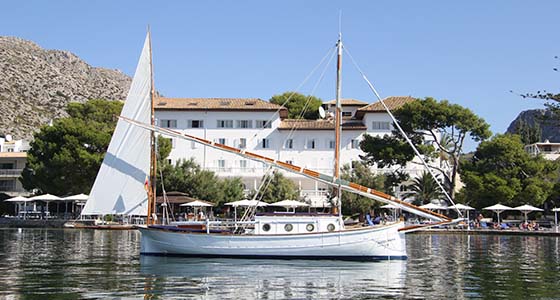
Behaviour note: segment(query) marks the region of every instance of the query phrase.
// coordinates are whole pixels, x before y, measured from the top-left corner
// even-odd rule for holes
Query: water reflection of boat
[[[152,280],[146,286],[147,296],[158,294],[185,292],[191,291],[199,296],[201,291],[209,298],[232,299],[256,298],[342,298],[398,296],[403,292],[406,272],[406,261],[350,262],[325,260],[319,261],[297,260],[277,260],[211,259],[141,256],[140,261],[140,272]]]

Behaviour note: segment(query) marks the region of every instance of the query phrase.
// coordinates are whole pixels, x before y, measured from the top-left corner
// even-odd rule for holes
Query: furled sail
[[[324,174],[304,168],[292,165],[287,163],[229,146],[212,142],[204,139],[179,132],[166,128],[151,125],[146,122],[140,122],[133,119],[121,116],[120,119],[124,120],[141,128],[147,129],[146,132],[153,131],[166,135],[188,140],[224,151],[236,154],[245,158],[265,163],[265,164],[274,166],[292,173],[296,173],[316,180],[334,186],[340,185],[342,189],[372,199],[389,204],[393,204],[401,209],[438,222],[448,222],[452,220],[446,216],[424,209],[373,189],[368,188],[354,183],[339,179],[336,179],[329,175]]]
[[[146,184],[149,176],[150,160],[150,132],[119,119],[102,164],[93,186],[88,200],[82,212],[83,215],[123,214],[128,215],[147,215],[147,195]],[[148,32],[130,89],[120,115],[144,123],[150,123],[152,114],[151,103],[151,95],[152,83],[151,76],[150,36]]]

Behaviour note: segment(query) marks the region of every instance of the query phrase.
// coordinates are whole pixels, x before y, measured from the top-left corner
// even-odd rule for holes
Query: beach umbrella
[[[557,214],[560,210],[560,208],[555,208],[551,210],[555,213],[555,224],[556,232],[558,232],[558,218]]]
[[[506,210],[510,210],[514,209],[512,208],[511,207],[499,204],[496,204],[491,206],[483,208],[483,210],[490,210],[495,212],[496,214],[497,212],[498,221],[498,225],[500,222],[500,213]]]
[[[198,200],[194,200],[196,201],[187,202],[189,203],[180,204],[180,206],[184,206],[199,207],[211,207],[215,205],[209,202]]]
[[[306,207],[310,205],[309,204],[302,202],[294,200],[285,200],[281,201],[269,204],[269,206],[274,206],[283,207],[287,210],[290,208],[302,207]]]
[[[67,207],[67,201],[74,201],[75,205],[83,206],[86,200],[87,201],[89,197],[89,195],[81,193],[82,194],[78,194],[65,197],[63,199],[65,202],[65,207]],[[74,212],[74,203],[72,206],[72,212]]]
[[[42,194],[44,195],[39,195],[29,198],[30,201],[31,199],[34,203],[34,210],[36,210],[36,206],[34,201],[44,201],[46,204],[47,212],[48,210],[48,204],[53,201],[59,201],[64,200],[63,198],[50,194]],[[57,206],[57,213],[58,211],[58,204]]]
[[[469,212],[471,210],[475,210],[475,208],[471,207],[470,206],[459,203],[449,207],[449,209],[455,209],[461,211],[466,211],[467,219],[467,230],[470,230],[470,226],[468,225],[469,219],[470,221]]]
[[[530,205],[525,204],[525,205],[520,206],[513,208],[513,210],[517,210],[523,212],[525,216],[525,221],[527,221],[527,217],[528,213],[532,212],[533,211],[542,211],[544,210]]]
[[[20,196],[16,196],[18,197],[15,197],[4,200],[6,202],[14,202],[16,205],[16,216],[17,216],[20,210],[20,207],[21,203],[26,203],[24,202],[33,201],[25,197]]]
[[[432,203],[429,203],[421,206],[419,207],[421,208],[431,210],[446,210],[449,208]]]
[[[252,200],[244,199],[242,200],[225,203],[225,205],[232,206],[234,207],[234,220],[236,223],[236,218],[237,214],[236,209],[240,206],[247,206],[245,207],[251,206],[255,206],[259,207],[268,206],[268,203],[256,200]]]

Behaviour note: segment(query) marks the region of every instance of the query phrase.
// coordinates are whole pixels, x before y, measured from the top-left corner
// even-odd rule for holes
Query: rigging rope
[[[365,74],[358,65],[350,53],[346,46],[344,48],[345,52],[346,52],[362,77],[366,82],[371,91],[372,91],[378,100],[383,106],[391,118],[401,134],[412,148],[415,153],[420,160],[431,175],[434,180],[438,185],[446,197],[454,207],[455,205],[453,200],[442,185],[433,172],[433,171],[429,166],[402,128],[399,123],[374,87]],[[456,209],[460,217],[462,217],[460,210]]]

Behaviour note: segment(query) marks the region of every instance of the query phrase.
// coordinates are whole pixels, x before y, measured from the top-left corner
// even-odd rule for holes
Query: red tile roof
[[[369,105],[367,104],[369,103],[354,99],[341,99],[341,105],[346,106],[362,106]],[[336,104],[336,99],[326,102],[325,103],[325,104],[334,105]]]
[[[287,108],[282,108],[278,105],[256,98],[165,98],[161,97],[156,99],[155,104],[155,110],[198,110],[227,111],[273,111],[280,110],[280,118],[286,118],[288,114]]]
[[[278,130],[289,130],[293,129],[298,130],[334,130],[334,121],[328,120],[317,120],[295,119],[283,119],[278,128]],[[359,122],[346,122],[342,124],[342,130],[366,130],[367,128],[363,123]]]
[[[391,96],[383,99],[383,101],[391,111],[395,110],[410,102],[415,100],[415,98],[408,96]],[[357,110],[356,115],[357,118],[362,118],[366,112],[386,112],[386,111],[380,100],[376,102],[368,105]]]

